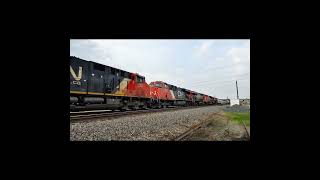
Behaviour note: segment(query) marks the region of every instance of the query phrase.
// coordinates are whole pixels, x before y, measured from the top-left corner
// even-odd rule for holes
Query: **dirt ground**
[[[208,122],[203,126],[199,129],[194,132],[184,139],[184,140],[189,141],[248,141],[250,140],[243,125],[236,122],[230,120],[226,117],[224,112],[222,110],[218,115],[214,115],[212,119],[208,120]],[[247,127],[247,129],[250,136],[250,127]]]

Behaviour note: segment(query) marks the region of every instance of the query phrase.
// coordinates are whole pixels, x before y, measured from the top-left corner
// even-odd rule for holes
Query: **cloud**
[[[249,62],[250,60],[250,48],[246,47],[244,48],[231,48],[227,53],[227,55],[231,57],[233,62],[237,63],[244,62]]]
[[[230,48],[227,53],[227,56],[231,58],[233,65],[234,63],[233,73],[235,74],[239,74],[250,71],[250,48],[248,47],[241,47],[239,48]]]
[[[214,43],[216,41],[214,40],[204,40],[206,41],[201,41],[199,45],[196,46],[195,50],[195,54],[198,56],[208,56],[210,53],[210,49]]]

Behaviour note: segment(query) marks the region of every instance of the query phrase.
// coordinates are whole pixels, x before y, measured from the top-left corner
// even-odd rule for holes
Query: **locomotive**
[[[147,108],[162,108],[170,106],[186,106],[203,105],[216,104],[218,99],[214,97],[179,87],[160,81],[155,81],[148,84],[145,81],[145,77],[137,73],[133,73],[112,67],[70,56],[70,110],[91,109],[98,109],[121,110]]]

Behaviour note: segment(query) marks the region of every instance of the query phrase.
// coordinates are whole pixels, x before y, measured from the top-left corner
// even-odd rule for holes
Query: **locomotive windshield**
[[[156,82],[152,82],[148,85],[155,87],[161,88],[162,87],[160,83]]]
[[[144,77],[138,76],[137,77],[137,82],[140,83],[144,82]]]

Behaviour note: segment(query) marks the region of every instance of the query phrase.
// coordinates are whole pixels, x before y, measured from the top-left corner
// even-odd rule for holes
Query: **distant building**
[[[250,99],[240,99],[240,105],[250,105]]]
[[[230,106],[236,105],[240,105],[240,100],[238,99],[231,99],[230,102]]]

